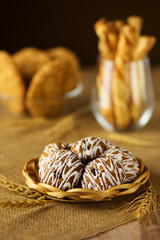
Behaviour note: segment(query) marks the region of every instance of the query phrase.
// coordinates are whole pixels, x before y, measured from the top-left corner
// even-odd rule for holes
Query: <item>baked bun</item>
[[[92,189],[98,191],[103,191],[109,188],[114,186],[119,185],[125,180],[125,171],[123,166],[121,162],[117,161],[113,161],[115,160],[109,156],[102,156],[104,157],[100,157],[92,161],[86,166],[85,171],[82,178],[82,187],[88,189]]]
[[[105,140],[98,137],[88,137],[81,140],[71,144],[65,143],[53,143],[46,146],[39,160],[39,177],[41,182],[51,185],[64,191],[77,187],[81,187],[87,189],[91,189],[97,191],[103,191],[112,187],[129,182],[133,181],[137,178],[139,174],[140,168],[138,160],[134,157],[132,153],[121,147],[117,147],[111,144],[109,140]]]
[[[42,154],[39,160],[39,172],[40,182],[42,182],[53,186],[64,191],[71,189],[77,186],[78,183],[82,174],[83,167],[82,163],[74,153],[68,150],[58,149],[57,151],[56,147],[59,145],[53,145],[49,144],[45,149]],[[62,148],[64,147],[65,148],[63,145]]]
[[[102,153],[111,145],[110,141],[102,139],[98,137],[88,137],[81,140],[76,142],[76,143],[72,145],[71,150],[73,152],[84,162],[89,162],[89,161],[99,157],[101,153]]]
[[[139,173],[140,168],[138,161],[133,155],[132,153],[125,149],[121,147],[111,146],[104,152],[103,156],[110,156],[114,161],[118,161],[122,163],[123,164],[126,176],[126,177],[122,183],[131,182],[136,179]]]

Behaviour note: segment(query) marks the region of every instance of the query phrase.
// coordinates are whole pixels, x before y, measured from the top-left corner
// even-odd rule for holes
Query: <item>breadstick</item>
[[[115,122],[114,117],[113,111],[112,94],[111,90],[112,78],[114,66],[113,62],[109,61],[102,61],[101,63],[102,65],[101,70],[102,74],[101,75],[102,79],[102,83],[100,91],[101,91],[99,96],[100,100],[100,107],[101,107],[100,111],[102,115],[110,124],[114,125]],[[107,23],[107,41],[114,56],[115,57],[119,36],[120,26],[121,28],[123,23],[122,21],[118,21],[114,22],[111,21]]]
[[[98,44],[98,49],[101,55],[100,57],[99,68],[99,72],[97,76],[96,82],[97,84],[98,91],[99,97],[101,93],[102,81],[102,77],[103,73],[102,68],[100,62],[101,62],[101,58],[105,58],[110,59],[112,54],[108,45],[106,41],[107,22],[105,18],[101,18],[101,19],[97,21],[94,25],[95,32],[99,39]]]
[[[145,91],[144,87],[143,86],[145,85],[144,70],[144,64],[142,60],[139,59],[143,59],[151,49],[155,43],[156,39],[154,38],[156,37],[142,36],[140,38],[139,36],[138,42],[134,50],[133,54],[133,58],[135,61],[131,63],[131,108],[133,122],[136,123],[138,122],[141,112],[142,106],[143,91]],[[138,60],[140,60],[141,61],[136,61]]]
[[[140,38],[139,36],[138,42],[134,50],[133,57],[134,61],[135,60],[143,59],[153,47],[156,41],[156,38],[152,36],[141,36]]]
[[[114,23],[115,27],[119,33],[120,33],[124,25],[124,22],[121,20],[115,20]]]
[[[105,60],[113,60],[114,58],[115,53],[117,45],[118,37],[118,32],[113,22],[108,22],[103,18],[98,21],[94,26],[96,32],[98,37],[99,37],[99,50],[101,54],[102,59],[101,59],[99,67],[99,73],[96,80],[97,81],[97,85],[100,102],[100,111],[102,115],[106,118],[109,123],[114,124],[113,112],[113,108],[111,100],[111,79],[113,64],[112,62]]]
[[[114,59],[117,46],[119,35],[119,30],[118,30],[116,25],[115,22],[109,21],[111,22],[107,22],[107,39],[108,45],[109,45],[111,50],[112,50],[113,55],[113,59]]]
[[[102,58],[107,59],[113,60],[113,55],[112,50],[108,44],[106,36],[107,36],[107,23],[105,18],[101,18],[100,20],[95,23],[94,28],[97,35],[99,39],[98,44],[98,49],[100,53]]]
[[[130,82],[129,89],[131,97],[131,111],[132,119],[134,123],[137,123],[141,112],[142,106],[142,94],[141,79],[139,79],[140,76],[139,71],[143,70],[144,69],[139,69],[138,64],[139,63],[133,62],[130,65]],[[137,16],[131,16],[127,18],[127,23],[135,29],[136,39],[135,44],[132,55],[134,55],[135,46],[137,45],[143,22],[143,20],[141,17]],[[133,58],[132,60],[134,60]]]
[[[136,35],[135,29],[130,26],[126,25],[124,25],[120,34],[117,50],[115,58],[115,69],[112,81],[112,95],[114,108],[114,112],[116,125],[118,129],[125,129],[129,124],[131,119],[131,115],[129,105],[128,86],[128,82],[126,76],[126,63],[132,60],[132,50],[135,43]]]
[[[144,76],[144,66],[143,61],[132,61],[130,64],[130,79],[131,97],[131,109],[132,119],[133,123],[137,123],[139,119],[141,113],[142,107],[142,91],[145,91],[145,89],[142,89],[142,85],[143,86],[145,81]]]
[[[108,60],[114,60],[115,53],[117,45],[118,40],[118,36],[119,34],[117,29],[114,23],[115,22],[107,22],[105,18],[101,18],[100,20],[95,23],[94,28],[97,35],[99,39],[98,47],[100,54],[101,52],[101,57]]]
[[[129,16],[127,19],[127,21],[128,25],[134,28],[136,33],[135,32],[136,36],[136,42],[138,40],[141,30],[143,23],[143,18],[142,18],[139,16]]]
[[[94,27],[95,32],[99,39],[101,39],[101,37],[103,37],[102,33],[103,29],[105,32],[106,28],[106,22],[107,22],[106,18],[102,17],[104,18],[101,18],[95,23],[93,27]]]
[[[104,60],[102,59],[100,63],[100,66],[99,73],[97,77],[101,82],[101,86],[98,88],[99,92],[99,97],[100,111],[102,115],[110,124],[114,125],[114,118],[112,101],[111,92],[111,86],[113,70],[114,66],[113,62]]]

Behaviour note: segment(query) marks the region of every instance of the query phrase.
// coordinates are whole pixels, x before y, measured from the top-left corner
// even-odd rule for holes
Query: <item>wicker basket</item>
[[[65,191],[65,192],[50,185],[44,183],[40,183],[39,181],[38,172],[38,157],[37,159],[33,159],[27,162],[24,167],[23,170],[23,175],[24,175],[26,179],[26,183],[29,188],[36,190],[47,195],[49,199],[53,199],[61,201],[81,202],[96,201],[102,201],[109,200],[116,197],[120,196],[134,193],[140,186],[147,182],[148,178],[149,180],[150,173],[147,167],[143,165],[143,161],[137,158],[139,162],[140,166],[140,173],[137,179],[131,183],[127,183],[112,187],[104,191],[98,191],[80,188],[75,188]]]

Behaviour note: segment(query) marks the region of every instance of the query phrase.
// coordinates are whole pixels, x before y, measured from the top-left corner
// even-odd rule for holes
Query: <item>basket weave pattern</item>
[[[136,180],[135,180],[131,183],[127,183],[115,186],[108,189],[104,191],[98,191],[80,188],[75,188],[65,191],[63,191],[50,185],[44,183],[40,183],[38,175],[38,158],[30,160],[26,163],[23,169],[23,174],[26,180],[26,183],[29,188],[39,191],[39,192],[43,193],[52,199],[60,200],[60,201],[65,199],[83,202],[84,201],[100,201],[109,200],[116,197],[120,196],[134,193],[139,187],[145,183],[146,183],[149,178],[150,174],[149,169],[145,166],[144,165],[142,160],[137,158],[139,162],[140,166],[140,171],[139,175]]]

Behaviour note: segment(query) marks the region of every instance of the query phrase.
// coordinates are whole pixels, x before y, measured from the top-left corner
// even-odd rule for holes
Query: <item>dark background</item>
[[[160,63],[160,47],[159,43],[160,35],[160,8],[158,4],[159,1],[143,1],[139,0],[129,1],[117,0],[113,1],[101,0],[70,0],[58,1],[50,0],[42,1],[44,0],[20,1],[4,1],[0,0],[0,48],[8,51],[12,53],[26,46],[34,46],[43,49],[49,48],[54,46],[63,45],[69,47],[77,53],[83,65],[91,65],[95,64],[97,53],[97,38],[93,29],[93,25],[98,18],[105,16],[108,20],[115,19],[124,19],[130,15],[141,15],[144,19],[143,34],[150,35],[155,35],[157,38],[157,43],[150,55],[152,63],[156,64]]]

